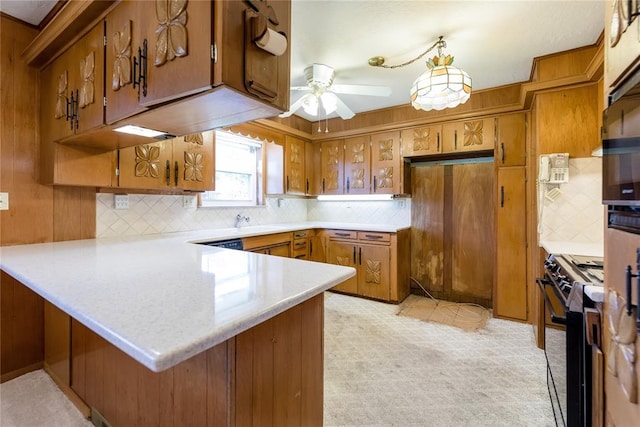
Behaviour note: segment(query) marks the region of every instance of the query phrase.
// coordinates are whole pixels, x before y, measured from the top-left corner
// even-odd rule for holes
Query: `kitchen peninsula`
[[[169,424],[220,425],[264,424],[283,425],[283,421],[300,425],[317,425],[322,423],[323,292],[353,276],[356,272],[352,268],[217,248],[193,243],[208,239],[207,231],[129,238],[95,239],[6,247],[2,248],[1,266],[3,271],[34,291],[70,317],[69,385],[72,391],[114,426],[170,419]]]

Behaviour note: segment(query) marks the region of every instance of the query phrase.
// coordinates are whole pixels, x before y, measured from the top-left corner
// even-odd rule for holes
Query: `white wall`
[[[167,195],[129,195],[129,209],[116,210],[114,206],[114,194],[103,193],[96,196],[96,237],[102,237],[149,234],[233,227],[237,213],[249,216],[251,225],[259,225],[308,221],[320,221],[393,225],[404,226],[410,224],[411,208],[411,199],[389,201],[347,202],[319,202],[314,199],[292,198],[267,198],[265,207],[241,208],[210,208],[196,209],[183,207],[183,196]]]
[[[552,201],[545,198],[542,219],[542,232],[540,236],[540,241],[560,241],[580,243],[596,243],[603,244],[604,238],[604,215],[605,209],[602,203],[602,159],[597,157],[590,158],[577,158],[569,160],[569,183],[559,184],[560,195],[556,200]]]

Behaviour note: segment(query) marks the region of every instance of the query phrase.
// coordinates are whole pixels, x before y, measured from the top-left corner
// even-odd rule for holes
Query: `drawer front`
[[[390,242],[390,233],[372,232],[357,232],[359,240],[375,242],[386,242],[386,243]]]
[[[296,239],[304,239],[311,236],[310,230],[300,230],[298,231],[294,231],[293,234],[293,238]]]
[[[355,231],[343,230],[327,230],[327,235],[332,239],[350,239],[354,240],[357,239],[357,234],[359,234]]]
[[[297,252],[300,251],[307,251],[308,241],[307,239],[297,239],[293,241],[293,250]]]

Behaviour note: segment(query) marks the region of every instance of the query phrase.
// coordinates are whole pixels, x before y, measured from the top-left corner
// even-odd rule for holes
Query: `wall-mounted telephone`
[[[550,183],[550,184],[567,183],[569,180],[569,153],[554,153],[540,156],[539,173],[539,182]]]

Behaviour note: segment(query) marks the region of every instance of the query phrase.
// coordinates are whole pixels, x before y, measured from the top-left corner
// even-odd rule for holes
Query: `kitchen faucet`
[[[238,230],[240,228],[243,223],[249,224],[250,218],[247,216],[243,216],[240,214],[239,213],[236,217],[236,222],[235,226]]]

